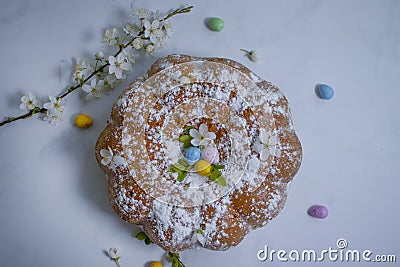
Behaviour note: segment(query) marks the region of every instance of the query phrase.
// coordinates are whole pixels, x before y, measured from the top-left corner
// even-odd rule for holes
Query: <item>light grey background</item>
[[[378,0],[319,1],[195,0],[191,1],[137,0],[133,5],[165,12],[182,4],[194,4],[193,13],[173,18],[174,33],[158,56],[174,53],[185,53],[190,55],[227,57],[239,61],[267,80],[279,86],[289,100],[295,128],[303,145],[304,157],[302,165],[290,188],[286,206],[280,215],[265,227],[249,234],[240,245],[225,252],[202,250],[187,250],[180,255],[187,266],[309,266],[310,263],[257,261],[256,253],[266,245],[274,250],[311,249],[318,251],[336,247],[336,239],[346,238],[349,249],[370,250],[377,254],[395,254],[400,262],[399,228],[400,148],[399,76],[400,72],[400,1]],[[138,230],[118,218],[108,204],[106,178],[94,159],[94,143],[105,125],[114,100],[124,88],[119,86],[111,95],[89,103],[78,93],[68,96],[64,122],[54,128],[37,117],[0,128],[0,266],[115,266],[102,252],[114,245],[122,250],[121,266],[144,266],[148,261],[161,259],[162,250],[153,245],[146,246],[132,237]],[[68,71],[72,57],[86,58],[101,48],[101,35],[104,29],[122,24],[129,14],[130,0],[73,0],[65,1],[43,0],[0,0],[0,117],[22,114],[18,107],[20,96],[31,90],[44,101],[48,95],[57,95],[69,84]],[[322,82],[335,87],[335,97],[329,101],[319,100],[314,91],[315,85]],[[305,211],[312,204],[326,204],[330,213],[326,220],[310,218]],[[82,112],[91,115],[96,123],[85,131],[73,126],[73,116]],[[219,33],[209,31],[204,25],[204,18],[220,16],[225,20],[225,29]],[[142,74],[157,58],[139,58],[129,81]],[[256,49],[263,59],[257,63],[249,62],[239,48]],[[350,263],[325,261],[320,266],[354,265]],[[391,263],[370,266],[396,266]]]

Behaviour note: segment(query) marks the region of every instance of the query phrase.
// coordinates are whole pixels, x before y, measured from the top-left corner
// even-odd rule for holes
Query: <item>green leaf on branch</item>
[[[143,241],[141,240],[145,240],[147,237],[147,236],[144,232],[139,232],[136,236],[137,239]]]
[[[185,267],[185,266],[180,259],[180,257],[179,253],[173,253],[169,252],[168,254],[171,259],[171,266],[174,267]]]
[[[153,243],[150,239],[145,233],[146,232],[140,232],[136,235],[136,239],[141,240],[139,241],[144,241],[146,245],[151,245],[149,244]]]

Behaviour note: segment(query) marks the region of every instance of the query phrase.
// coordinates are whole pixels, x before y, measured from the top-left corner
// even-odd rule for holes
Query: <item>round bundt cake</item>
[[[183,55],[171,55],[155,61],[145,76],[134,81],[115,102],[109,122],[97,140],[96,157],[100,166],[107,175],[109,199],[114,209],[121,218],[130,223],[139,225],[152,241],[167,251],[176,252],[195,246],[200,246],[214,250],[225,250],[238,244],[250,230],[263,226],[280,212],[286,200],[288,186],[301,164],[302,148],[293,128],[287,100],[277,87],[263,80],[241,64],[232,60],[219,58],[202,58]]]

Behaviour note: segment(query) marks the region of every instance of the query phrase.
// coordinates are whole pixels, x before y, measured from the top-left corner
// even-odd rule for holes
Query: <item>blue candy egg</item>
[[[317,85],[318,89],[319,96],[323,99],[331,99],[334,95],[334,91],[332,87],[326,84],[319,84]]]
[[[186,160],[189,164],[193,165],[194,164],[200,159],[201,153],[200,149],[197,147],[190,147],[186,149],[185,154]]]

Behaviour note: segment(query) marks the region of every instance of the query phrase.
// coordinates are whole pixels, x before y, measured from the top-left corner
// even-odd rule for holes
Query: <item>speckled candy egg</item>
[[[328,211],[327,207],[326,207],[322,205],[312,205],[308,210],[308,214],[313,217],[321,219],[326,218],[328,215]]]
[[[224,21],[220,18],[210,18],[207,23],[208,27],[213,31],[221,32],[224,27]]]
[[[199,148],[197,147],[190,147],[186,149],[185,154],[186,161],[191,165],[195,164],[200,158],[201,152]]]
[[[330,99],[334,96],[334,91],[332,87],[326,84],[319,84],[317,85],[318,91],[319,96],[323,99],[329,100]]]
[[[217,149],[215,147],[211,146],[207,146],[202,150],[201,154],[201,158],[206,161],[212,164],[217,164],[219,161],[219,153]]]

